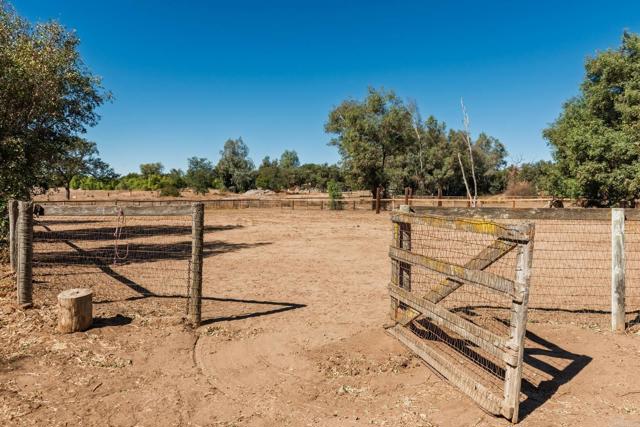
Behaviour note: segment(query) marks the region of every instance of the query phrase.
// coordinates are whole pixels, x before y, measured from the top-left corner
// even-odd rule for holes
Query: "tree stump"
[[[88,329],[92,323],[92,290],[84,288],[77,288],[75,289],[69,289],[62,292],[58,295],[58,331],[62,333],[71,333]]]

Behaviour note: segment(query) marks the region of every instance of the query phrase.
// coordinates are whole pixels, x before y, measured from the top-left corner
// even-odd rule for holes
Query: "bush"
[[[330,201],[329,208],[333,210],[342,210],[342,185],[334,180],[330,180],[327,184],[327,189]]]
[[[164,185],[160,190],[160,196],[163,197],[180,197],[181,194],[179,189],[176,186],[172,185]]]

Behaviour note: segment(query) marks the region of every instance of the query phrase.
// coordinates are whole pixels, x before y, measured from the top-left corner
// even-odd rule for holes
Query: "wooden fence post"
[[[191,271],[191,279],[189,299],[189,312],[192,323],[196,326],[200,325],[201,319],[202,279],[203,275],[203,246],[204,224],[204,207],[203,203],[192,203],[192,248]]]
[[[18,208],[18,204],[17,200],[10,199],[8,203],[9,223],[9,244],[10,264],[12,272],[16,273],[17,269],[17,230]]]
[[[33,206],[32,202],[20,201],[18,205],[17,236],[17,247],[18,251],[17,264],[17,300],[19,305],[25,308],[31,307],[33,303],[32,296],[32,265],[33,249],[32,245],[33,241]]]
[[[611,325],[612,331],[620,332],[625,330],[625,249],[624,226],[625,218],[624,209],[620,208],[613,208],[611,214],[611,311]]]
[[[394,261],[392,271],[392,284],[411,292],[411,265],[398,261]],[[411,224],[407,223],[394,223],[394,245],[399,248],[411,251]],[[391,299],[391,316],[394,321],[404,323],[407,317],[406,312],[406,307],[393,297]],[[405,213],[409,213],[411,208],[407,205],[400,205],[399,211]]]
[[[519,403],[523,365],[524,343],[526,332],[527,312],[532,261],[535,230],[535,225],[530,223],[528,233],[529,239],[526,244],[519,244],[517,249],[516,264],[516,278],[515,283],[517,292],[520,296],[512,301],[509,347],[513,349],[517,349],[516,366],[506,365],[505,374],[505,399],[504,403],[506,408],[514,408],[510,418],[513,423],[517,423],[519,416]]]

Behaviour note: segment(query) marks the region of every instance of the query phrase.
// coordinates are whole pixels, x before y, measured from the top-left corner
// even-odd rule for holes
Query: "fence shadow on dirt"
[[[528,330],[526,336],[524,355],[525,367],[532,368],[545,375],[549,379],[539,382],[536,386],[524,375],[522,381],[522,393],[527,397],[520,405],[521,421],[546,402],[558,391],[559,387],[570,381],[591,362],[592,358],[588,356],[572,353]],[[554,363],[540,359],[541,356],[560,363]],[[564,362],[569,364],[561,366]]]

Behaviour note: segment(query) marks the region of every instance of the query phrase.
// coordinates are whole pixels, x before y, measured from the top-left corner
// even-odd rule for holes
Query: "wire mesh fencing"
[[[123,301],[143,300],[153,297],[164,302],[155,306],[166,314],[180,315],[186,312],[194,320],[198,322],[201,299],[201,290],[204,211],[201,204],[171,208],[147,208],[89,207],[82,208],[49,206],[44,215],[34,215],[30,239],[32,257],[29,263],[34,283],[41,289],[48,289],[42,294],[46,298],[52,298],[57,292],[71,288],[89,288],[93,291],[94,303],[101,304]],[[56,301],[43,301],[52,304]]]

